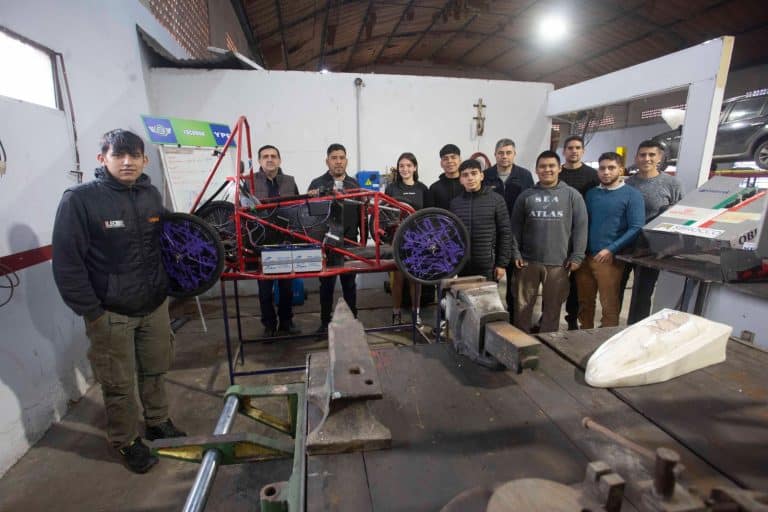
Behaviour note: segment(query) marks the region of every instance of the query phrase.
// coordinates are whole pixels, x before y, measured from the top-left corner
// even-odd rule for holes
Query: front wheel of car
[[[755,151],[754,155],[754,159],[755,163],[759,168],[768,170],[768,138],[759,144]]]

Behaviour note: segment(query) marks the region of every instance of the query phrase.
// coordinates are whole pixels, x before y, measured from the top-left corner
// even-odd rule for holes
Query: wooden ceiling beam
[[[280,4],[279,0],[275,0],[275,7],[277,14],[277,18],[280,32],[283,60],[285,70],[289,70],[288,54],[286,45],[285,32],[283,28],[283,23]]]
[[[241,27],[251,52],[251,56],[256,60],[259,65],[266,67],[266,64],[261,50],[261,46],[259,40],[252,27],[249,19],[245,11],[243,0],[231,0],[231,4]]]
[[[384,43],[374,57],[371,63],[374,64],[378,61],[384,51],[394,35],[396,34],[397,30],[405,17],[414,4],[415,0],[409,0],[402,12],[398,20],[388,35]]]
[[[330,9],[331,4],[332,0],[327,0],[321,36],[320,47],[320,52],[317,71],[321,71],[324,67],[324,61],[325,53],[324,51],[326,42],[328,21]]]
[[[368,22],[368,20],[372,10],[374,2],[371,0],[368,3],[364,16],[357,35],[355,40],[349,51],[347,59],[345,64],[342,69],[342,71],[346,71],[348,69],[351,62],[354,54],[362,36],[363,31]]]
[[[427,56],[427,60],[432,60],[433,57],[443,49],[458,36],[459,33],[470,34],[465,31],[476,18],[479,15],[475,14],[470,17],[468,21],[464,24],[451,36],[438,47],[434,50]]]
[[[430,31],[435,24],[437,19],[441,18],[450,5],[452,5],[454,0],[447,0],[443,7],[441,8],[439,12],[434,15],[432,20],[430,24],[421,34],[418,38],[408,49],[402,56],[402,59],[404,62],[413,50],[423,39]]]

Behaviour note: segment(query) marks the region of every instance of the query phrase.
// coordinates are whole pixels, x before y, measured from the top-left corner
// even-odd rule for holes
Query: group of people
[[[642,267],[633,268],[616,259],[616,254],[631,247],[645,224],[682,198],[682,186],[677,178],[657,171],[664,151],[655,141],[644,141],[638,147],[635,159],[637,173],[625,179],[625,159],[614,151],[600,154],[597,170],[583,163],[584,141],[580,136],[569,136],[563,144],[564,161],[555,151],[544,151],[536,159],[536,184],[530,171],[515,164],[516,146],[511,139],[500,139],[495,147],[496,164],[484,171],[476,160],[462,160],[459,148],[452,144],[444,145],[439,154],[443,173],[428,189],[419,183],[415,156],[407,152],[399,157],[394,181],[386,188],[386,193],[415,207],[434,206],[450,210],[462,220],[470,235],[470,258],[460,275],[482,275],[497,282],[507,275],[507,301],[511,323],[527,332],[559,330],[562,305],[566,303],[566,320],[569,329],[594,328],[595,307],[598,294],[602,309],[601,326],[618,326],[623,293],[631,271],[636,273],[627,323],[632,324],[648,316],[658,272]],[[393,295],[393,324],[401,321],[400,294]],[[540,288],[542,313],[536,326],[532,314]],[[412,285],[412,299],[417,303],[416,287]],[[395,283],[403,282],[396,274]],[[418,196],[416,203],[408,200]],[[403,290],[400,284],[394,291]]]
[[[483,275],[496,281],[508,276],[507,297],[511,322],[526,331],[532,331],[532,309],[542,286],[542,314],[538,328],[542,331],[557,331],[563,302],[567,302],[568,328],[593,328],[596,296],[599,292],[603,313],[602,326],[616,325],[628,271],[614,256],[633,243],[642,226],[682,197],[680,181],[657,170],[663,151],[654,141],[641,142],[635,157],[638,173],[624,180],[624,159],[613,151],[601,154],[597,171],[583,163],[584,141],[575,135],[565,140],[563,163],[554,151],[543,151],[536,160],[537,184],[529,171],[515,164],[516,148],[512,139],[501,139],[495,146],[496,165],[484,171],[476,160],[462,160],[458,146],[447,144],[438,152],[443,173],[429,188],[419,181],[417,158],[410,152],[399,156],[394,178],[384,192],[417,210],[433,206],[453,211],[466,226],[470,237],[470,258],[461,275]],[[169,418],[164,378],[173,356],[173,335],[170,329],[167,295],[168,279],[163,269],[160,247],[161,216],[165,213],[160,194],[143,172],[148,160],[141,137],[119,128],[103,135],[94,180],[65,191],[58,208],[52,236],[54,279],[65,303],[83,318],[90,343],[88,354],[96,380],[101,384],[107,415],[107,437],[129,469],[143,474],[158,462],[138,435],[136,389],[143,408],[146,440],[186,436]],[[273,145],[259,148],[254,194],[258,199],[298,195],[295,179],[282,171],[280,151]],[[272,280],[258,281],[264,335],[299,333],[293,321],[291,280],[279,280],[280,299],[275,312]],[[347,153],[342,144],[331,144],[326,151],[326,172],[312,181],[308,191],[359,189],[359,183],[347,173]],[[647,317],[658,272],[644,268],[636,268],[628,323]],[[318,334],[325,334],[331,319],[336,276],[320,278],[321,317]],[[342,212],[344,238],[358,239],[359,211],[349,207]],[[400,323],[404,275],[393,273],[393,323]],[[355,274],[339,274],[344,298],[356,317]],[[419,285],[408,283],[418,322]],[[328,253],[327,266],[343,265],[343,256]]]
[[[544,151],[536,158],[536,184],[530,171],[515,164],[517,149],[511,138],[500,139],[495,146],[495,165],[484,171],[477,160],[462,160],[459,147],[447,143],[439,152],[442,175],[429,187],[419,181],[418,162],[414,153],[401,153],[385,193],[417,210],[434,206],[454,212],[467,228],[470,236],[470,257],[460,275],[482,275],[497,282],[507,275],[507,301],[511,322],[525,332],[558,330],[564,302],[568,329],[593,328],[597,296],[602,306],[601,326],[617,326],[624,290],[631,271],[635,272],[628,322],[634,323],[648,316],[658,272],[642,267],[633,268],[616,259],[616,254],[633,246],[642,226],[682,198],[682,185],[675,177],[657,171],[664,151],[654,140],[640,143],[635,158],[637,173],[627,178],[623,156],[611,151],[600,155],[597,170],[583,163],[584,141],[580,136],[569,136],[563,144],[564,161],[555,151]],[[327,172],[311,181],[309,192],[334,188],[352,189],[360,187],[355,179],[346,174],[346,150],[339,144],[331,144],[326,155]],[[335,277],[320,278],[321,321],[317,334],[326,333],[330,320]],[[393,325],[402,323],[402,302],[406,279],[400,271],[392,273]],[[354,274],[341,274],[342,292],[353,313],[357,313]],[[352,207],[344,212],[344,236],[349,239],[357,239],[359,214]],[[409,295],[415,311],[414,322],[420,324],[420,285],[409,281]],[[269,334],[273,325],[272,302],[262,300],[262,319]],[[541,315],[536,326],[531,315],[541,288]],[[331,266],[344,263],[334,252],[326,263]],[[259,150],[260,174],[265,171]]]

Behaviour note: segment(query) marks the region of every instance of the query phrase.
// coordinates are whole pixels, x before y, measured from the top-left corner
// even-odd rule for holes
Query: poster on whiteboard
[[[171,202],[174,210],[180,212],[189,212],[218,158],[219,152],[208,148],[196,148],[165,146],[160,146],[160,152],[166,181],[171,197]],[[200,204],[211,196],[225,184],[227,176],[233,176],[235,171],[235,151],[231,150],[225,154],[224,158],[201,200]],[[232,200],[228,186],[216,196],[216,200]]]

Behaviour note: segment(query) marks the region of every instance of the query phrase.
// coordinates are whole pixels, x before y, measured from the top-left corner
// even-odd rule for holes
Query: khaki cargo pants
[[[164,377],[170,366],[173,355],[173,346],[168,309],[168,299],[151,314],[140,317],[130,317],[108,311],[93,322],[86,321],[86,333],[91,343],[88,355],[97,382],[101,385],[106,411],[108,440],[116,448],[127,446],[138,436],[136,390],[137,384],[147,426],[154,426],[166,421],[168,417],[168,404],[165,389]]]

